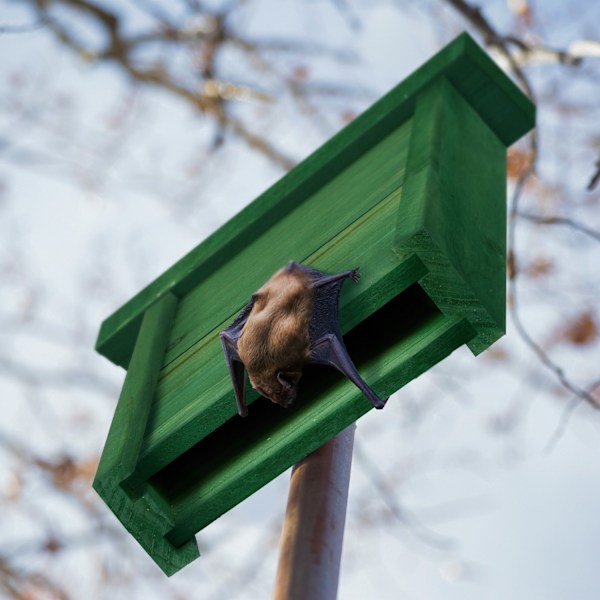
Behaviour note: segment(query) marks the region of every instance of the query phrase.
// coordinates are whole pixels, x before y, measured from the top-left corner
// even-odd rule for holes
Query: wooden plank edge
[[[421,229],[411,236],[397,242],[397,249],[400,254],[407,253],[415,253],[427,268],[428,274],[420,280],[419,284],[443,314],[453,317],[466,319],[474,329],[475,334],[466,344],[475,356],[487,349],[494,342],[505,334],[505,323],[500,323],[491,315],[482,301],[474,295],[469,286],[461,277],[438,247],[427,231]]]
[[[158,302],[146,311],[136,342],[132,358],[112,420],[97,471],[96,477],[100,477],[105,473],[117,471],[127,473],[133,472],[143,442],[146,425],[172,321],[177,305],[177,299],[168,293]]]
[[[448,200],[454,188],[446,189],[449,184],[447,162],[440,153],[448,139],[448,102],[451,97],[462,103],[463,97],[446,77],[441,77],[426,89],[419,97],[414,115],[399,213],[396,225],[395,249],[400,257],[415,253],[427,267],[428,274],[420,284],[443,313],[451,315],[464,315],[479,333],[468,345],[474,354],[479,354],[505,333],[505,309],[497,307],[494,294],[501,294],[504,307],[505,279],[498,277],[493,280],[495,288],[482,290],[474,281],[466,281],[460,274],[460,269],[468,274],[469,255],[464,238],[460,240],[462,252],[448,257],[441,247],[448,249],[448,230],[433,226],[449,215],[440,210]],[[497,252],[489,255],[487,270],[505,273],[505,226],[497,229],[491,227],[483,239],[496,241]],[[487,128],[483,120],[479,121],[480,114],[471,112],[472,104],[462,105],[488,136],[499,153],[503,146]],[[505,220],[505,194],[503,185],[497,196],[491,195],[497,202],[491,207],[501,220]],[[461,218],[470,226],[471,208],[465,204],[463,195],[457,194],[457,210],[462,209]],[[505,184],[505,177],[492,183],[497,185]],[[466,139],[464,143],[468,144],[478,140]],[[475,230],[474,239],[482,232]],[[450,230],[450,236],[457,234]]]
[[[535,126],[536,116],[536,106],[484,50],[473,39],[468,33],[464,32],[456,39],[462,45],[462,52],[465,60],[459,69],[458,64],[440,75],[446,77],[496,135],[507,147],[524,135]],[[503,116],[499,119],[498,105],[487,104],[481,96],[476,93],[479,86],[475,86],[464,76],[464,69],[477,72],[479,81],[491,81],[504,111]],[[507,122],[512,126],[507,128]]]
[[[176,548],[163,536],[172,526],[170,511],[155,501],[151,494],[144,494],[134,500],[123,490],[123,483],[134,470],[142,443],[149,411],[172,321],[178,300],[171,294],[167,294],[145,312],[132,357],[130,368],[126,376],[96,474],[92,485],[111,511],[167,575],[171,575],[200,555],[194,539]]]
[[[121,487],[118,481],[123,475],[115,471],[95,480],[93,486],[108,507],[121,523],[166,575],[170,576],[200,556],[198,547],[194,537],[184,540],[177,547],[164,536],[174,525],[173,521],[166,517],[164,511],[157,506],[150,495],[144,495],[134,501],[129,496]]]

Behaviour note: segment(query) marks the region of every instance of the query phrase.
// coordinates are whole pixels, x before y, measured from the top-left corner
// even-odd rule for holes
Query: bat
[[[330,365],[336,368],[353,382],[377,409],[382,409],[388,399],[381,399],[360,376],[345,347],[339,325],[339,299],[342,283],[349,278],[358,283],[360,276],[358,268],[333,275],[329,275],[305,265],[292,261],[279,270],[256,292],[230,325],[219,334],[236,398],[238,415],[245,417],[248,413],[245,397],[247,372],[253,388],[271,401],[284,407],[290,406],[296,399],[303,368],[308,364]]]

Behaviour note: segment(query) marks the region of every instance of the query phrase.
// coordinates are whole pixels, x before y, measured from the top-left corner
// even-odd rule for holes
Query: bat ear
[[[277,374],[277,379],[278,381],[286,392],[291,389],[293,385],[288,373],[281,371],[280,370]]]
[[[286,406],[294,402],[297,396],[298,388],[298,382],[301,376],[301,372],[295,372],[279,371],[277,374],[277,379],[282,387],[283,394],[282,395],[285,399],[285,404]]]

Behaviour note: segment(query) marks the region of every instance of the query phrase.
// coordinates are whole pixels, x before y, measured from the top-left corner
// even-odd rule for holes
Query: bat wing
[[[232,382],[236,399],[238,414],[243,417],[247,416],[248,410],[245,400],[246,390],[246,369],[238,354],[237,346],[237,342],[243,328],[252,309],[253,303],[251,300],[241,311],[231,325],[220,333],[220,337],[228,369]]]
[[[387,401],[380,398],[362,378],[351,359],[344,344],[339,325],[339,296],[343,282],[348,278],[358,281],[359,277],[358,268],[335,275],[327,275],[319,271],[305,267],[311,272],[315,293],[313,303],[313,311],[309,333],[311,344],[311,363],[329,365],[335,367],[353,382],[367,397],[375,408],[381,409]]]

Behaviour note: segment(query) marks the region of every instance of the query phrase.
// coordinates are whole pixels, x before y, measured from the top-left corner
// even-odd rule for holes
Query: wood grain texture
[[[171,335],[165,365],[175,359],[214,328],[230,320],[257,289],[277,270],[291,259],[301,262],[315,261],[313,254],[322,249],[342,231],[354,231],[356,221],[371,221],[371,215],[365,220],[365,215],[401,186],[404,174],[411,122],[409,120],[390,133],[376,146],[368,150],[354,162],[351,169],[333,178],[294,209],[288,212],[261,235],[251,240],[240,253],[234,256],[217,271],[209,275],[181,300],[177,319]],[[375,237],[375,231],[370,228],[369,233]]]
[[[479,353],[504,334],[505,324],[506,200],[506,152],[503,144],[448,80],[442,77],[420,95],[414,115],[407,170],[410,175],[404,186],[396,233],[396,247],[400,256],[418,255],[430,273],[420,282],[444,314],[466,316],[479,334],[468,344],[474,353]]]
[[[174,526],[171,511],[161,498],[150,488],[136,498],[132,498],[124,489],[122,483],[134,470],[139,455],[158,376],[177,302],[173,294],[166,294],[145,313],[125,380],[93,484],[94,488],[126,528],[167,574],[172,574],[199,556],[197,546],[193,538],[176,547],[165,538],[165,534]]]
[[[180,299],[259,238],[281,219],[346,169],[356,160],[411,117],[418,97],[431,82],[443,76],[449,81],[505,146],[513,142],[534,126],[535,108],[478,45],[465,32],[392,90],[247,207],[119,309],[102,324],[95,348],[116,364],[127,367],[144,311],[168,290]],[[246,294],[246,288],[236,288],[237,293]]]
[[[153,306],[146,311],[136,343],[130,365],[123,386],[108,435],[107,443],[102,454],[95,480],[101,480],[113,473],[118,473],[117,477],[122,478],[130,474],[136,465],[142,443],[166,344],[175,312],[177,301],[172,294],[166,294]]]
[[[186,353],[167,365],[162,371],[150,415],[151,426],[147,430],[137,467],[139,482],[144,480],[192,446],[199,439],[211,432],[236,414],[235,402],[231,383],[223,357],[218,333],[233,317],[234,312],[227,319],[201,340]],[[400,262],[393,250],[394,232],[393,227],[400,202],[400,191],[397,190],[340,234],[331,240],[314,255],[309,256],[309,262],[320,269],[328,270],[331,264],[361,265],[364,274],[358,285],[348,281],[342,288],[341,305],[341,324],[343,333],[348,331],[427,273],[421,261],[412,257]],[[257,397],[257,393],[248,389],[249,406]],[[239,310],[247,298],[242,298],[242,304],[234,310]]]

